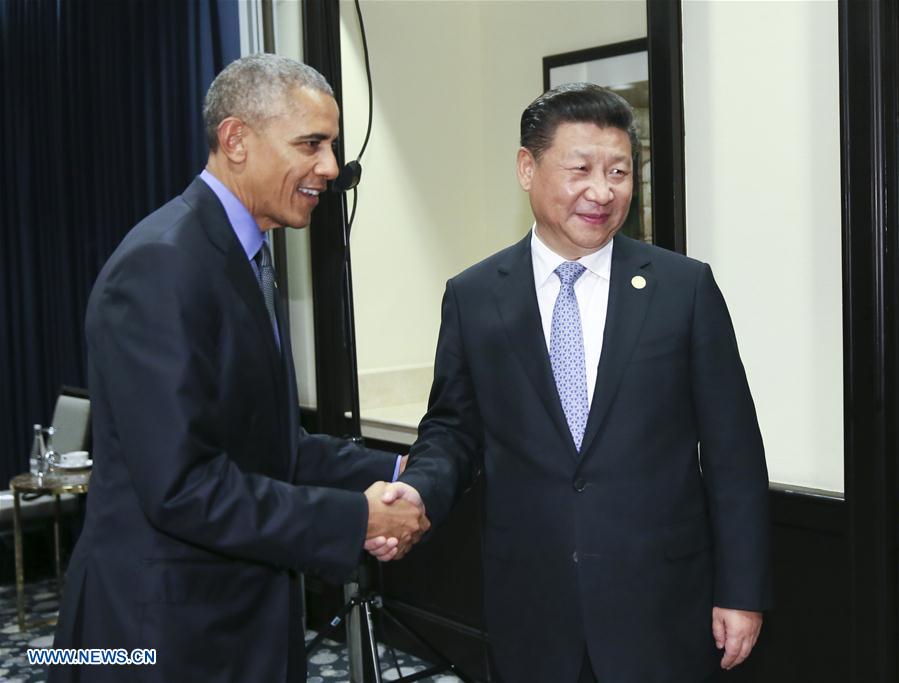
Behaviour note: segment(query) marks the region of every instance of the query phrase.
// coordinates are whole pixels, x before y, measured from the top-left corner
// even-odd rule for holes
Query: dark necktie
[[[280,342],[278,331],[277,319],[275,309],[275,274],[272,262],[271,254],[267,243],[264,241],[255,257],[259,282],[272,326],[277,347],[280,352]]]

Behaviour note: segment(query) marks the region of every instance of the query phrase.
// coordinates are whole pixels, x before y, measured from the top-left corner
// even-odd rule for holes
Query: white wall
[[[685,0],[683,8],[683,35],[688,255],[710,262],[730,308],[762,427],[771,481],[843,491],[841,248],[837,2],[833,0],[761,2]]]
[[[431,363],[439,324],[439,306],[445,280],[466,265],[477,250],[472,243],[472,228],[478,220],[481,198],[482,174],[477,100],[480,96],[477,10],[475,2],[362,2],[374,83],[374,121],[371,140],[363,158],[363,178],[358,191],[359,204],[351,235],[358,362],[359,370]],[[359,33],[352,2],[341,2],[341,38],[342,48],[345,150],[349,159],[356,155],[363,140],[367,118],[367,93]]]
[[[573,2],[558,0],[507,0],[488,2],[368,0],[361,3],[371,57],[375,97],[375,117],[371,141],[363,159],[364,172],[352,242],[359,371],[432,363],[439,323],[440,302],[446,279],[524,235],[532,219],[525,196],[513,175],[520,113],[542,90],[542,56],[645,36],[645,3],[641,0]],[[356,153],[364,136],[367,106],[360,38],[352,2],[341,0],[343,85],[346,147],[348,155]]]

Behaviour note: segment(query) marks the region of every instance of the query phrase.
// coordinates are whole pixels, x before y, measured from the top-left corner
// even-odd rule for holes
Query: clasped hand
[[[402,558],[430,527],[430,522],[426,516],[424,504],[415,488],[401,482],[376,482],[364,492],[369,504],[369,516],[364,549],[381,562]]]

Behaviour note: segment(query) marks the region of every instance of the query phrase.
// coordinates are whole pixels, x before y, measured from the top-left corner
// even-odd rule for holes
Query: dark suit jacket
[[[337,580],[347,577],[359,559],[367,522],[367,504],[360,492],[374,480],[391,478],[396,456],[351,447],[341,440],[307,434],[301,429],[289,340],[282,332],[283,355],[278,352],[257,279],[217,197],[199,178],[186,191],[135,226],[102,269],[89,300],[86,323],[93,422],[94,461],[85,525],[69,566],[55,647],[156,648],[157,665],[144,667],[55,667],[49,680],[233,681],[305,681],[305,666],[297,571],[313,572]]]
[[[726,306],[706,264],[617,235],[614,239],[608,312],[597,381],[581,453],[576,452],[555,387],[537,305],[528,235],[524,240],[474,266],[447,282],[430,403],[403,479],[421,491],[431,521],[438,525],[480,467],[486,478],[485,583],[486,618],[496,664],[506,683],[567,683],[576,681],[586,644],[599,681],[614,683],[699,682],[712,673],[717,662],[711,631],[712,605],[761,611],[770,605],[767,472],[756,416]],[[644,277],[646,288],[633,287],[632,277]]]

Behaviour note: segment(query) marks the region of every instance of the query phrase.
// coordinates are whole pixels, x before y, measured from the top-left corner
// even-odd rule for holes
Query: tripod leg
[[[442,668],[434,667],[431,671],[435,673],[442,671],[450,671],[465,683],[473,683],[473,680],[469,677],[447,657],[432,644],[415,631],[399,617],[392,612],[388,607],[382,605],[381,613],[387,617],[403,631],[430,652],[432,656],[440,664]],[[416,680],[418,676],[413,679],[412,677],[402,677],[399,681]]]
[[[394,647],[385,643],[386,648],[391,657],[392,661],[398,677],[402,677],[402,671],[400,666],[396,655],[396,651]]]
[[[375,638],[374,627],[372,615],[371,604],[369,600],[363,600],[362,603],[364,610],[368,635],[368,642],[370,650],[371,663],[373,674],[373,683],[382,683],[381,672],[381,666]]]
[[[360,603],[357,602],[348,615],[346,621],[346,643],[349,671],[349,683],[365,683],[364,652],[362,642],[362,628]],[[354,580],[344,584],[344,597],[349,602],[360,596],[359,583]]]
[[[326,628],[318,633],[314,639],[306,646],[306,652],[307,658],[319,646],[324,639],[332,634],[340,625],[350,610],[357,604],[355,600],[351,600],[350,602],[346,603],[330,622]]]

